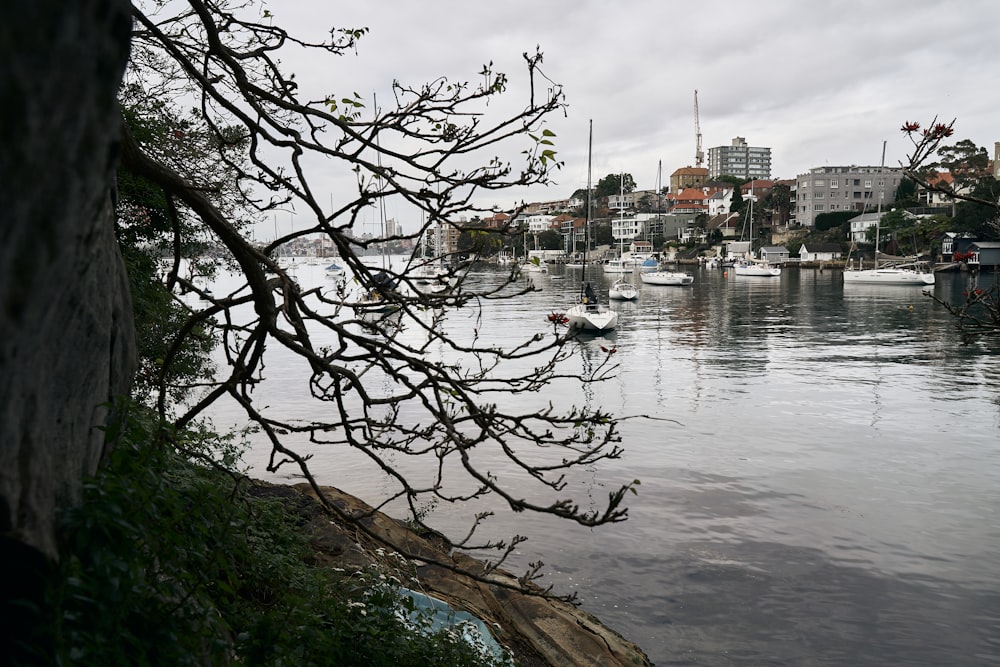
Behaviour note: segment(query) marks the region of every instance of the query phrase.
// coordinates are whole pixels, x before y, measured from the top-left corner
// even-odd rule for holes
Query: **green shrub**
[[[232,451],[231,441],[202,430],[170,435],[136,407],[116,430],[117,446],[98,476],[87,485],[83,505],[66,515],[61,563],[50,593],[54,623],[47,641],[53,665],[371,665],[402,666],[501,664],[448,631],[426,634],[405,619],[413,604],[398,594],[395,581],[377,573],[351,573],[308,566],[309,538],[301,532],[301,519],[289,513],[279,501],[250,497],[246,480],[181,454],[167,441],[179,442],[185,452]]]

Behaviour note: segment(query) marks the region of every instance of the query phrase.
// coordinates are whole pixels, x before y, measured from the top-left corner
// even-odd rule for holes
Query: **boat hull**
[[[618,320],[618,313],[608,309],[586,304],[579,304],[569,309],[565,314],[567,325],[571,328],[587,331],[601,332],[614,330],[617,326]]]
[[[763,264],[738,264],[733,267],[735,275],[742,276],[773,277],[781,276],[781,268]]]
[[[671,286],[686,286],[692,284],[694,280],[693,275],[684,272],[652,271],[654,272],[640,273],[640,279],[645,284]]]
[[[638,296],[638,292],[635,286],[628,282],[618,281],[609,288],[609,298],[615,300],[635,300]]]
[[[873,284],[927,286],[935,284],[935,277],[933,273],[901,269],[886,268],[885,269],[844,270],[844,284]]]

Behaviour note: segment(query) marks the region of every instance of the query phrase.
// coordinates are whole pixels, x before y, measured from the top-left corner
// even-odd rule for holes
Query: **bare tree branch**
[[[479,212],[471,203],[479,192],[547,182],[559,164],[544,126],[547,116],[565,109],[561,88],[540,74],[541,52],[525,57],[530,81],[527,104],[512,116],[496,118],[487,104],[507,93],[508,77],[484,65],[478,85],[441,79],[417,87],[394,81],[392,103],[384,109],[353,93],[303,100],[293,74],[279,68],[279,50],[293,44],[334,58],[352,54],[366,30],[333,30],[329,41],[313,45],[296,39],[283,29],[244,15],[249,8],[224,2],[192,0],[172,15],[154,15],[136,6],[131,93],[196,100],[199,138],[217,160],[208,170],[171,158],[170,150],[125,133],[123,166],[158,186],[177,213],[173,223],[175,256],[166,284],[172,289],[198,289],[178,276],[180,237],[207,232],[237,269],[243,284],[228,296],[202,295],[207,301],[178,333],[163,363],[169,364],[186,336],[209,327],[219,338],[228,365],[176,416],[167,399],[167,375],[160,375],[159,413],[180,428],[192,423],[225,396],[237,403],[271,447],[269,471],[292,464],[322,499],[320,485],[294,443],[306,441],[333,453],[347,448],[360,453],[395,486],[376,510],[402,499],[416,518],[426,499],[450,503],[488,499],[515,512],[540,512],[592,527],[626,519],[623,501],[633,482],[611,490],[603,507],[583,508],[565,495],[568,474],[622,455],[616,419],[601,410],[548,403],[541,394],[558,386],[605,381],[616,369],[609,351],[588,372],[564,371],[578,344],[562,330],[527,332],[522,341],[503,348],[482,337],[477,324],[469,337],[451,335],[442,323],[450,309],[480,309],[532,290],[513,271],[496,284],[473,286],[463,265],[452,269],[453,288],[441,293],[421,291],[406,268],[388,268],[383,297],[399,311],[393,321],[365,318],[360,290],[376,283],[376,270],[365,264],[356,250],[393,239],[355,237],[364,213],[392,198],[422,213],[418,231],[393,237],[399,240],[424,238],[435,225],[457,225],[458,215]],[[302,289],[274,258],[277,248],[293,239],[318,235],[327,237],[360,283],[355,289]],[[265,361],[277,348],[293,355],[307,369],[302,378],[316,406],[314,420],[293,421],[259,404],[254,391],[267,376]],[[306,225],[257,248],[242,230],[248,221],[288,204],[309,218]],[[455,547],[494,549],[498,556],[478,579],[485,582],[524,538],[475,542],[477,530],[493,510],[476,513]],[[355,175],[356,191],[329,207],[318,199],[328,175],[317,163]],[[428,461],[429,478],[417,481],[399,462],[416,458]],[[516,166],[493,152],[520,145],[524,163]],[[363,516],[348,516],[329,502],[328,510],[364,528]],[[509,408],[518,396],[533,396],[530,409]],[[235,188],[212,178],[220,168],[229,173]],[[532,564],[521,583],[537,580],[540,564]],[[549,84],[545,91],[534,91],[536,73]],[[502,459],[503,481],[494,466]],[[388,545],[411,557],[401,545]]]

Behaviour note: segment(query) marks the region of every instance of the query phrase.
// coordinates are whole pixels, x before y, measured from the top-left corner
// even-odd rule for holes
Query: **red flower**
[[[920,129],[920,125],[918,122],[914,122],[906,121],[901,128],[901,131],[911,133]]]
[[[934,128],[934,133],[936,136],[947,137],[951,136],[953,134],[953,130],[950,126],[943,124],[937,124]]]

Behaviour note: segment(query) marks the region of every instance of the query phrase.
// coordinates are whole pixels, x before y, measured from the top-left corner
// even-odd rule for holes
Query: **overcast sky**
[[[703,149],[707,150],[743,136],[750,145],[772,148],[772,177],[788,179],[819,165],[879,164],[882,141],[888,139],[887,166],[896,166],[910,146],[898,128],[906,120],[957,119],[955,140],[968,138],[991,151],[1000,137],[998,41],[1000,37],[1000,3],[996,0],[891,0],[813,2],[797,0],[678,2],[671,0],[506,0],[484,3],[467,0],[381,0],[374,2],[283,0],[270,6],[277,23],[295,32],[319,37],[329,27],[369,27],[357,53],[330,67],[289,60],[303,82],[316,82],[331,91],[388,97],[392,79],[419,85],[440,76],[469,81],[489,61],[510,77],[510,104],[524,105],[528,83],[521,53],[540,47],[544,54],[543,73],[564,87],[569,115],[551,118],[559,157],[565,164],[555,186],[486,196],[478,203],[508,208],[517,201],[560,200],[586,184],[587,124],[594,119],[593,180],[621,171],[632,174],[639,188],[655,188],[659,162],[664,185],[675,169],[695,163],[694,90],[698,95]]]

